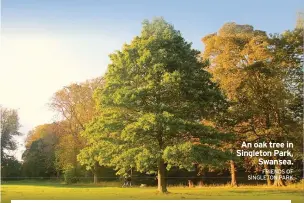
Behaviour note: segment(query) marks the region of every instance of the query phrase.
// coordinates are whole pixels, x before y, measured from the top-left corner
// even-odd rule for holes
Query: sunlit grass
[[[95,199],[262,199],[271,199],[275,200],[286,199],[291,199],[293,203],[297,203],[304,202],[304,195],[303,184],[297,184],[279,188],[262,185],[256,186],[248,186],[242,185],[238,187],[231,187],[227,185],[208,186],[191,188],[180,186],[171,186],[168,188],[169,192],[168,194],[161,194],[157,192],[156,187],[149,187],[143,188],[135,187],[129,188],[113,187],[117,183],[103,182],[96,185],[92,184],[84,184],[66,185],[62,183],[52,182],[11,182],[3,184],[1,190],[3,203],[8,203],[13,199],[90,199],[94,200]]]

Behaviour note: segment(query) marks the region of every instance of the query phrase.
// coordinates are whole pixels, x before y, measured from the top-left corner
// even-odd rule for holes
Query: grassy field
[[[236,188],[232,188],[227,186],[220,186],[196,188],[178,187],[169,187],[169,194],[159,194],[154,187],[141,188],[137,187],[129,188],[123,188],[111,186],[107,186],[102,183],[98,185],[87,184],[67,185],[58,183],[32,182],[10,182],[8,183],[2,183],[1,189],[2,201],[4,203],[8,203],[13,199],[17,200],[18,199],[71,199],[124,199],[207,199],[209,200],[216,199],[271,199],[276,200],[291,199],[293,203],[300,203],[304,202],[304,192],[303,184],[294,185],[286,187],[278,188],[263,186],[241,186]]]

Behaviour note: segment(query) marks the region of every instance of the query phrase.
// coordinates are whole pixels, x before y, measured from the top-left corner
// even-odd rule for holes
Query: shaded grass
[[[97,185],[91,184],[83,184],[67,185],[57,182],[35,182],[31,181],[23,182],[13,182],[4,183],[1,188],[2,198],[2,203],[8,203],[13,199],[72,199],[70,200],[79,199],[90,199],[94,200],[99,199],[210,199],[208,200],[217,199],[261,199],[259,200],[268,199],[279,200],[288,199],[292,200],[292,203],[297,203],[304,202],[304,195],[303,184],[293,185],[281,188],[264,186],[242,186],[235,188],[223,185],[221,186],[208,186],[200,188],[174,187],[168,187],[169,193],[167,194],[161,194],[156,191],[156,187],[138,188],[140,187],[127,188],[115,187],[108,182],[104,182]],[[110,187],[104,187],[106,186],[112,186]]]

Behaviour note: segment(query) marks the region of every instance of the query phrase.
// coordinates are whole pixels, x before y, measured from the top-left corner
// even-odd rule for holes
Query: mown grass
[[[257,199],[262,200],[266,199],[273,200],[292,200],[292,203],[300,203],[304,202],[304,184],[300,184],[277,188],[278,187],[258,186],[242,186],[235,188],[227,186],[209,186],[198,188],[176,187],[172,186],[168,188],[169,192],[168,194],[161,194],[157,192],[155,187],[151,187],[141,188],[137,187],[127,188],[115,187],[109,183],[101,183],[96,185],[90,184],[83,184],[67,185],[56,182],[13,182],[2,183],[1,189],[2,201],[4,203],[8,203],[12,200],[16,200],[21,199],[26,200],[31,199],[35,200],[44,199],[59,199],[63,200],[68,199],[72,200],[77,199],[83,200],[110,199],[206,199],[210,200],[223,199],[233,199],[244,200]]]

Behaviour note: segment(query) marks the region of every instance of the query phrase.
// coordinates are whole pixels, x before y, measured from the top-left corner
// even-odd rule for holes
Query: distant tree
[[[9,157],[8,152],[16,149],[17,145],[15,139],[14,141],[14,136],[21,135],[19,131],[20,126],[19,121],[18,113],[17,110],[5,108],[1,106],[0,107],[0,120],[1,140],[1,162],[5,161],[3,160]]]
[[[51,108],[58,113],[60,122],[58,122],[59,126],[58,126],[61,130],[60,134],[59,143],[57,147],[56,158],[57,167],[64,171],[68,171],[69,174],[75,173],[75,177],[79,175],[80,166],[77,161],[77,155],[84,146],[86,142],[84,138],[80,137],[80,132],[84,130],[86,123],[90,122],[92,118],[96,115],[95,104],[93,97],[93,93],[95,89],[103,85],[103,78],[94,78],[96,79],[88,80],[82,83],[74,83],[56,92],[53,97],[50,104]],[[93,169],[94,176],[97,177],[97,175]],[[94,180],[98,180],[95,177]]]
[[[280,38],[275,37],[271,40],[264,31],[254,30],[252,26],[246,25],[238,25],[234,23],[227,23],[217,33],[204,37],[205,49],[204,56],[209,58],[210,62],[209,71],[213,76],[214,81],[218,82],[223,92],[229,100],[229,106],[228,110],[221,121],[217,123],[218,127],[224,131],[235,133],[239,138],[239,142],[232,143],[226,147],[236,150],[236,145],[242,141],[270,141],[283,142],[288,140],[290,142],[294,141],[298,138],[296,131],[300,132],[299,110],[301,107],[299,94],[302,90],[302,71],[300,67],[301,51],[301,38],[295,36],[286,38],[288,32]],[[235,165],[232,161],[230,162],[232,179],[231,184],[235,186],[236,180],[234,171]],[[282,181],[279,178],[274,185],[282,185]],[[295,104],[294,109],[290,108],[291,104]],[[271,157],[275,159],[278,157]]]
[[[96,112],[95,109],[95,104],[92,96],[95,89],[99,87],[103,84],[103,78],[96,78],[94,79],[88,80],[82,83],[74,83],[68,86],[66,86],[62,89],[56,92],[53,96],[51,100],[50,106],[54,111],[58,112],[59,118],[60,120],[64,120],[65,129],[69,132],[68,133],[76,137],[79,135],[79,132],[85,129],[85,124],[90,121]]]
[[[177,165],[181,167],[193,168],[194,157],[178,156],[184,153],[191,155],[199,148],[205,151],[205,156],[210,156],[207,151],[213,152],[217,141],[219,137],[208,127],[201,123],[202,118],[209,118],[216,114],[223,105],[223,98],[217,87],[210,79],[210,75],[205,69],[206,65],[199,56],[199,52],[191,48],[191,44],[185,41],[180,32],[175,29],[161,18],[156,18],[152,22],[144,21],[141,34],[133,39],[131,44],[125,44],[122,50],[110,55],[112,62],[109,66],[105,78],[105,86],[95,93],[100,113],[86,129],[83,134],[89,142],[87,147],[82,150],[79,158],[82,163],[91,165],[94,163],[87,159],[86,154],[94,154],[94,159],[98,160],[100,164],[114,166],[121,175],[133,168],[141,172],[158,173],[158,191],[167,192],[166,177],[166,169],[173,165]],[[194,141],[202,143],[196,146]]]
[[[28,136],[25,143],[26,149],[22,156],[23,162],[23,172],[25,176],[32,177],[47,177],[56,176],[57,172],[55,164],[55,150],[58,143],[58,136],[56,132],[57,123],[51,124],[46,124],[38,126],[33,130],[29,132]]]
[[[216,123],[217,127],[223,131],[232,132],[238,135],[238,139],[230,143],[227,143],[226,148],[235,151],[242,140],[247,140],[252,138],[250,127],[250,120],[248,125],[243,121],[250,118],[250,114],[249,110],[244,108],[249,107],[240,100],[243,93],[240,92],[240,86],[251,76],[247,76],[243,68],[257,61],[264,61],[268,59],[269,55],[266,49],[267,43],[267,36],[265,32],[253,29],[253,27],[249,25],[238,25],[234,23],[225,23],[217,33],[205,36],[202,40],[205,45],[204,57],[209,59],[210,63],[208,70],[212,75],[214,81],[218,83],[222,91],[229,101],[229,108],[222,118]],[[231,176],[231,185],[233,186],[237,185],[236,174],[236,168],[234,159],[229,161]]]
[[[1,176],[2,180],[10,179],[17,180],[19,177],[20,179],[22,175],[21,171],[22,165],[15,157],[11,156],[6,156],[6,158],[2,160],[1,165]]]
[[[301,162],[303,159],[303,141],[302,137],[303,127],[303,83],[304,77],[303,73],[304,55],[303,51],[304,47],[303,44],[304,28],[297,28],[290,31],[286,31],[280,34],[271,35],[271,51],[273,58],[271,65],[278,73],[283,89],[276,92],[276,99],[280,101],[276,106],[272,107],[275,116],[271,116],[269,123],[270,127],[276,126],[277,130],[271,135],[270,133],[270,139],[280,142],[284,142],[288,141],[294,143],[293,154],[293,159]],[[283,185],[285,183],[279,178],[274,181],[274,185],[279,186]],[[279,170],[282,166],[276,166]],[[276,175],[280,178],[280,173]]]

